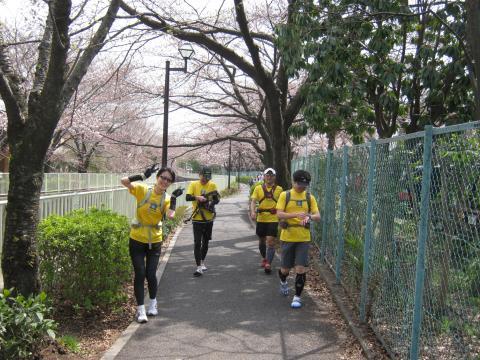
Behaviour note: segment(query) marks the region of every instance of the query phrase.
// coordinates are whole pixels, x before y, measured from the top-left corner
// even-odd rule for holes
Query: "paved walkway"
[[[143,325],[132,324],[124,335],[102,359],[279,359],[340,359],[340,350],[338,346],[342,339],[333,326],[324,320],[328,315],[304,292],[304,307],[300,309],[290,309],[291,296],[285,298],[279,294],[279,281],[276,272],[279,260],[275,258],[273,275],[266,275],[259,266],[258,241],[247,215],[247,191],[237,196],[223,199],[217,208],[218,213],[213,230],[213,235],[206,261],[209,270],[201,278],[194,278],[193,239],[191,222],[180,231],[161,278],[158,293],[159,315]],[[292,290],[294,279],[290,277],[289,282]]]

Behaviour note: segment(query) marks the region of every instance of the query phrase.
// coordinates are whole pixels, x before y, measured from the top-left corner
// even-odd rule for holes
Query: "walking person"
[[[121,182],[137,200],[136,216],[131,225],[129,244],[129,251],[134,271],[134,292],[137,304],[136,321],[145,324],[148,320],[147,315],[154,316],[158,314],[156,297],[158,284],[156,273],[161,253],[162,231],[162,220],[166,214],[169,219],[175,216],[176,198],[182,194],[182,189],[176,189],[171,196],[166,193],[166,189],[175,181],[175,172],[170,168],[166,167],[158,169],[155,163],[142,174],[122,178]],[[148,310],[145,312],[144,297],[144,284],[146,278],[150,300]],[[139,182],[147,179],[158,170],[153,188]]]
[[[251,219],[257,222],[256,227],[256,233],[259,238],[259,251],[262,258],[261,266],[263,267],[266,274],[271,274],[271,267],[275,254],[275,241],[277,237],[278,229],[278,221],[276,205],[279,197],[283,190],[282,187],[276,184],[276,171],[272,168],[267,168],[264,172],[264,182],[256,186],[252,192],[250,206],[250,215]]]
[[[277,214],[281,231],[280,237],[282,253],[281,258],[281,268],[279,269],[280,285],[281,294],[288,297],[289,291],[287,280],[291,268],[295,267],[296,278],[295,279],[295,294],[291,303],[291,308],[298,308],[302,307],[301,295],[306,281],[306,267],[308,264],[308,253],[311,240],[310,227],[311,221],[321,221],[316,199],[307,189],[310,183],[311,177],[307,171],[303,170],[296,170],[293,175],[293,185],[291,189],[281,193],[277,203]]]
[[[202,167],[199,176],[199,180],[191,182],[186,193],[186,200],[193,202],[193,209],[191,218],[193,223],[194,245],[194,254],[196,265],[196,269],[192,276],[198,277],[202,276],[205,271],[207,271],[207,267],[205,263],[205,259],[208,251],[209,242],[212,237],[213,223],[216,215],[215,206],[220,200],[220,194],[218,193],[217,186],[211,179],[212,175],[211,169],[207,167]]]

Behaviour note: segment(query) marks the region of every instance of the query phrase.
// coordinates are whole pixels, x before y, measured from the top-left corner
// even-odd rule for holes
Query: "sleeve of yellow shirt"
[[[260,200],[259,195],[259,188],[261,187],[257,186],[254,189],[253,194],[252,192],[251,199],[254,200],[258,201]]]
[[[194,183],[193,181],[191,182],[190,183],[188,187],[187,194],[192,195],[193,197],[194,193]]]
[[[287,192],[282,192],[279,197],[276,205],[276,209],[281,211],[285,211],[286,193]]]
[[[132,183],[132,188],[129,188],[129,192],[133,195],[134,195],[137,200],[137,201],[141,201],[145,196],[147,191],[148,191],[148,187],[144,184],[138,183]]]

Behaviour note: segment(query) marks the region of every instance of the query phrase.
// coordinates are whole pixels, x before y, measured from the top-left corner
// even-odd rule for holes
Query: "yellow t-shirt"
[[[250,198],[257,201],[263,200],[259,204],[258,209],[269,209],[276,208],[276,204],[281,192],[284,191],[282,187],[277,185],[274,190],[273,197],[275,199],[267,198],[266,199],[262,184],[256,186]],[[274,223],[278,222],[278,219],[276,215],[269,212],[258,212],[257,217],[257,222]],[[267,192],[270,192],[273,188],[268,186],[266,188]]]
[[[139,223],[145,225],[155,225],[152,227],[141,226],[137,227],[131,226],[130,237],[135,240],[144,243],[149,243],[147,242],[156,243],[162,241],[162,217],[170,206],[170,196],[166,194],[163,207],[164,208],[160,209],[162,194],[156,194],[152,188],[150,199],[136,211],[136,217]],[[138,205],[146,196],[148,189],[147,185],[140,183],[132,183],[133,188],[128,191],[135,196]]]
[[[211,179],[204,185],[198,180],[190,183],[190,184],[186,193],[194,196],[198,196],[207,194],[218,190],[216,185]],[[211,221],[213,218],[213,213],[202,207],[198,212],[192,219],[194,221]],[[198,206],[198,202],[196,200],[192,202],[193,212],[195,212]],[[202,216],[201,211],[203,213],[204,219]]]
[[[299,193],[292,188],[290,191],[290,200],[285,208],[286,198],[286,191],[282,192],[279,197],[276,208],[281,211],[285,211],[287,213],[292,213],[301,212],[308,213],[308,204],[306,200],[306,191]],[[295,226],[296,227],[289,227],[286,229],[281,229],[280,240],[287,242],[305,242],[311,240],[310,232],[308,228]],[[310,214],[315,214],[319,212],[317,202],[314,196],[311,193],[310,198]],[[300,224],[300,219],[296,218],[291,219],[287,219],[288,224]]]

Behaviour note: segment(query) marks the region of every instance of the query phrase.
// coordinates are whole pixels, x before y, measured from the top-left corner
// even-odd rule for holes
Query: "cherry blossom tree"
[[[101,12],[100,18],[90,22],[88,28],[72,30],[74,21],[79,19],[86,1],[72,11],[72,2],[68,0],[53,0],[48,2],[43,29],[36,53],[36,60],[31,83],[25,80],[20,71],[11,60],[9,48],[16,44],[5,43],[4,37],[0,38],[0,95],[5,106],[7,116],[8,142],[11,154],[10,175],[6,221],[2,257],[2,265],[5,287],[14,287],[18,293],[27,295],[39,291],[38,262],[36,247],[36,231],[39,218],[39,200],[43,177],[45,156],[50,145],[54,131],[66,107],[93,60],[104,45],[119,8],[119,0],[112,0],[106,9]],[[91,35],[88,41],[72,42],[76,45],[71,49],[72,39],[81,32]]]
[[[137,21],[141,22],[154,31],[168,34],[180,40],[195,43],[220,61],[236,69],[236,75],[245,75],[260,91],[255,95],[258,101],[252,101],[232,83],[232,90],[239,101],[237,109],[242,108],[248,116],[247,122],[256,127],[264,143],[264,163],[277,169],[279,182],[286,187],[290,180],[289,168],[292,155],[288,130],[295,120],[304,101],[301,89],[306,80],[301,81],[296,87],[290,86],[282,61],[276,50],[274,27],[280,22],[290,22],[291,14],[285,1],[270,1],[263,7],[254,3],[249,4],[248,13],[244,6],[244,1],[233,0],[233,9],[219,8],[217,12],[208,16],[198,9],[184,10],[189,2],[178,2],[184,5],[181,12],[160,6],[153,1],[145,0],[133,2],[126,0],[121,2],[121,7]],[[290,92],[295,87],[296,92]],[[272,9],[277,10],[273,14]]]

